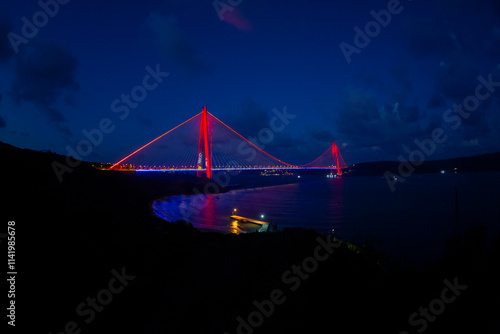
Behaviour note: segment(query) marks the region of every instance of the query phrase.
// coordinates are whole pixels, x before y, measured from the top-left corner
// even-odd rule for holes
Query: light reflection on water
[[[188,196],[182,195],[169,197],[163,200],[155,202],[154,207],[157,215],[168,221],[184,220],[192,223],[194,227],[203,230],[215,230],[229,233],[242,232],[250,230],[247,226],[236,224],[229,218],[233,213],[233,209],[237,208],[237,214],[241,216],[277,224],[279,228],[290,227],[306,227],[324,231],[331,231],[335,224],[343,219],[342,179],[324,180],[259,188],[241,189],[219,194],[203,194]]]
[[[191,222],[197,229],[220,231],[226,233],[238,233],[246,231],[229,219],[233,209],[237,208],[238,215],[277,224],[280,229],[287,227],[302,227],[315,229],[321,232],[329,232],[334,228],[336,236],[342,239],[361,241],[369,239],[374,243],[391,248],[392,252],[407,256],[418,254],[425,258],[444,251],[444,241],[452,237],[456,231],[463,232],[476,223],[488,226],[490,235],[500,230],[500,172],[484,173],[434,174],[414,175],[407,179],[404,184],[398,182],[396,192],[392,193],[384,180],[379,177],[352,177],[310,180],[298,183],[260,188],[242,189],[216,195],[172,196],[164,200],[155,202],[154,207],[158,215],[168,221],[185,220]],[[456,222],[456,207],[454,187],[458,188],[459,218]],[[260,218],[261,213],[265,215],[265,219]]]

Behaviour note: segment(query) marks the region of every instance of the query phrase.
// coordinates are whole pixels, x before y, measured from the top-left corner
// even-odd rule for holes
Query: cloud
[[[7,36],[9,32],[11,32],[12,27],[11,26],[11,25],[8,21],[4,19],[0,19],[0,62],[5,61],[10,58],[13,54],[13,50],[11,49],[9,41]]]
[[[453,104],[461,104],[465,97],[474,94],[477,83],[476,77],[468,77],[469,82],[464,81],[459,85],[464,86],[455,90],[452,98],[442,97],[446,101],[444,106],[440,106],[431,117],[426,130],[428,134],[435,128],[440,127],[444,129],[448,129],[446,133],[449,139],[445,142],[446,152],[454,152],[454,155],[464,155],[477,153],[477,149],[481,149],[482,152],[494,151],[498,151],[498,147],[494,143],[499,143],[500,123],[500,115],[498,112],[498,103],[493,96],[486,100],[481,102],[477,110],[467,113],[467,117],[461,117],[461,126],[453,130],[449,129],[450,125],[443,121],[443,114],[447,108],[453,108]],[[500,76],[494,68],[493,73],[493,81],[500,81]],[[459,77],[467,77],[467,70],[463,71],[459,71],[455,74]],[[467,91],[464,87],[469,87]]]
[[[234,108],[230,107],[226,109],[224,115],[219,118],[244,137],[254,141],[267,152],[275,156],[288,162],[286,156],[296,158],[297,153],[295,151],[305,144],[303,138],[297,138],[292,133],[290,129],[286,126],[280,131],[274,131],[271,122],[275,115],[272,107],[264,107],[251,97],[247,97],[238,107]],[[277,123],[277,127],[281,127],[282,123]],[[267,137],[268,133],[272,133],[272,137]],[[290,123],[295,122],[293,119]],[[269,142],[266,138],[270,138]]]
[[[442,18],[436,17],[429,15],[427,18],[419,17],[413,21],[407,23],[407,27],[404,31],[404,37],[408,41],[411,51],[418,56],[437,55],[446,55],[454,49],[456,45],[453,39],[453,35],[449,33],[449,28]]]
[[[436,108],[441,108],[447,106],[446,102],[446,98],[440,93],[438,92],[434,92],[427,104],[427,108],[429,109]]]
[[[150,127],[153,125],[153,120],[149,118],[139,114],[136,117],[136,118],[139,122],[145,126]]]
[[[407,97],[401,94],[395,97],[395,101],[381,105],[378,104],[373,93],[363,89],[350,86],[346,88],[337,111],[337,116],[336,123],[338,136],[341,142],[348,143],[351,149],[368,149],[372,152],[374,147],[387,153],[394,152],[396,147],[402,144],[410,142],[419,134],[422,132],[419,121],[425,117],[420,110],[419,105],[407,103]]]
[[[71,131],[68,127],[68,126],[62,123],[56,123],[55,126],[56,130],[64,137],[67,139],[73,137],[73,133]]]
[[[500,27],[496,26],[493,26],[490,33],[489,37],[486,42],[485,46],[489,53],[493,59],[498,59],[500,56]]]
[[[375,128],[371,127],[370,123],[380,118],[378,111],[378,107],[375,98],[372,93],[358,88],[348,87],[342,98],[339,110],[339,118],[337,123],[338,129],[342,134],[349,135],[367,134],[371,133],[375,135],[374,131],[378,133]]]
[[[321,143],[331,143],[335,141],[335,137],[332,132],[328,130],[322,129],[312,126],[306,126],[307,135],[308,135],[314,140]]]
[[[479,72],[476,63],[471,60],[469,56],[463,53],[455,53],[447,57],[446,61],[442,61],[437,72],[436,83],[437,91],[450,99],[461,100],[467,96],[474,93],[474,89],[476,84],[476,78]]]
[[[50,122],[56,123],[65,122],[66,120],[65,116],[59,111],[47,105],[39,105],[39,110],[47,116]]]
[[[404,89],[405,91],[410,92],[413,90],[413,86],[408,73],[408,69],[407,67],[400,64],[401,65],[397,65],[392,68],[391,73],[398,84],[398,86]]]
[[[268,147],[274,150],[278,149],[282,150],[283,149],[292,150],[292,151],[298,146],[304,143],[303,142],[302,140],[293,138],[290,132],[288,132],[285,130],[286,131],[274,133],[273,140],[269,143],[266,144],[266,147]]]
[[[78,90],[79,87],[75,79],[75,72],[77,65],[77,59],[67,50],[55,45],[43,46],[37,45],[32,47],[27,51],[19,54],[15,71],[16,76],[10,91],[12,97],[16,102],[20,103],[24,101],[28,102],[32,102],[40,106],[48,106],[56,102],[65,90],[69,92]]]
[[[194,47],[189,42],[184,31],[179,27],[178,20],[174,15],[166,15],[156,12],[151,12],[146,19],[146,25],[152,32],[156,43],[165,57],[176,63],[185,69],[191,72],[199,72],[205,70],[206,67],[198,53]]]
[[[230,114],[224,119],[227,119],[227,124],[236,131],[246,138],[250,136],[256,137],[261,129],[269,127],[271,109],[270,111],[260,105],[251,97],[247,97],[238,108],[230,110]]]
[[[407,122],[414,122],[418,120],[419,119],[420,111],[419,107],[416,105],[412,105],[398,104],[398,111],[399,117],[402,121]]]
[[[42,114],[46,115],[51,123],[57,123],[56,129],[64,136],[68,136],[72,134],[67,127],[61,123],[66,121],[65,116],[58,110],[54,106],[60,98],[64,98],[67,94],[78,90],[79,86],[75,78],[75,71],[77,67],[77,60],[68,50],[56,45],[42,45],[32,42],[20,53],[16,57],[17,63],[15,67],[15,77],[9,92],[11,96],[16,103],[30,102],[36,105]]]

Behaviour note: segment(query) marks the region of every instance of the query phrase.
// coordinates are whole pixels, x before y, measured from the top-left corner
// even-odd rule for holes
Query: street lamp
[[[261,217],[262,220],[264,218],[264,214],[261,214],[260,218]]]

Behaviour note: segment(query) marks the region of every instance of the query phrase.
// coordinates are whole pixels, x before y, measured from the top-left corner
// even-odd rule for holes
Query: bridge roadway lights
[[[141,172],[146,172],[165,171],[163,172],[169,171],[173,172],[200,171],[199,169],[193,168],[175,169],[169,168],[155,169],[139,168],[134,171]],[[327,167],[293,167],[273,168],[276,169],[280,169],[301,170],[328,170],[333,168],[329,166]],[[268,168],[213,168],[212,171],[235,171],[256,170],[265,170]],[[202,173],[206,169],[201,169]]]

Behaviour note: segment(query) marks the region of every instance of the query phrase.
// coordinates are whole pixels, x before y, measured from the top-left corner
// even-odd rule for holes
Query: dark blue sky
[[[207,104],[209,111],[245,136],[256,137],[261,129],[268,127],[275,108],[297,116],[264,147],[270,153],[290,163],[308,163],[336,141],[347,163],[382,160],[396,160],[399,155],[406,157],[419,146],[414,143],[431,137],[434,129],[442,128],[447,138],[425,159],[435,159],[500,151],[500,88],[493,83],[500,82],[500,1],[405,0],[397,1],[349,1],[243,0],[219,1],[219,14],[211,0],[101,1],[61,0],[56,14],[53,0],[46,0],[53,16],[38,13],[43,10],[36,1],[20,0],[0,3],[0,140],[25,148],[54,151],[63,154],[86,138],[81,131],[97,128],[102,119],[111,119],[113,127],[85,160],[113,162],[197,113]],[[127,103],[120,101],[122,94],[140,93],[147,67],[164,73],[158,84],[151,78],[147,95],[127,113],[115,111]],[[369,24],[374,18],[370,11],[390,14],[393,10],[388,24]],[[355,27],[370,29],[371,40],[355,39]],[[470,112],[446,112],[455,105],[468,102]],[[343,42],[358,48],[347,59],[340,46]],[[494,84],[478,88],[484,98],[478,99],[476,89],[482,82],[479,76]],[[38,19],[37,33],[25,27],[26,18],[31,24]]]

